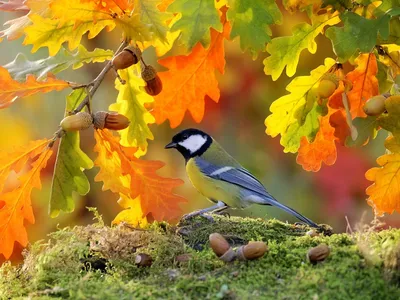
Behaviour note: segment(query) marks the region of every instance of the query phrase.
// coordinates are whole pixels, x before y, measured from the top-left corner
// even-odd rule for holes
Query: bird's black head
[[[185,129],[177,134],[172,138],[172,142],[165,146],[166,149],[175,148],[183,155],[186,160],[196,156],[200,156],[208,149],[212,142],[212,138],[206,133],[200,130],[196,129]]]

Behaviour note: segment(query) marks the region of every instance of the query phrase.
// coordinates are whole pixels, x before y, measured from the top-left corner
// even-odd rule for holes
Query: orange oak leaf
[[[131,9],[133,7],[133,3],[129,3],[133,1],[125,0],[81,0],[82,3],[89,2],[89,3],[93,3],[96,5],[96,9],[100,11],[113,12],[119,14]]]
[[[40,154],[45,148],[49,142],[48,140],[44,139],[42,140],[32,141],[27,145],[16,147],[11,150],[13,151],[6,151],[4,150],[0,151],[0,194],[3,190],[4,184],[7,178],[11,171],[18,173],[25,167],[29,159],[33,158]]]
[[[46,165],[53,152],[50,148],[46,148],[40,155],[31,165],[30,171],[20,176],[19,179],[20,183],[18,187],[7,192],[0,194],[0,252],[7,260],[11,255],[16,241],[24,247],[27,245],[28,241],[26,229],[23,222],[26,220],[33,225],[35,221],[31,204],[31,193],[33,188],[41,189],[40,172]],[[15,164],[20,165],[22,161],[26,161],[34,153],[38,150],[34,150],[30,149],[26,156],[21,157]]]
[[[223,75],[225,66],[224,39],[228,39],[231,28],[223,13],[221,20],[224,26],[222,34],[211,28],[211,42],[209,48],[206,49],[199,43],[195,46],[190,54],[186,56],[182,55],[178,56],[169,57],[159,60],[159,63],[170,70],[158,73],[164,86],[162,92],[156,96],[153,111],[157,124],[161,123],[168,119],[172,128],[177,127],[182,121],[187,110],[189,111],[195,121],[199,123],[202,119],[204,115],[205,105],[205,97],[207,96],[215,102],[219,102],[220,92],[215,74],[216,69]]]
[[[357,66],[354,70],[346,74],[346,79],[352,83],[352,89],[347,94],[348,99],[350,106],[350,110],[352,118],[353,119],[357,117],[365,117],[366,115],[363,110],[363,106],[368,99],[375,95],[379,94],[379,89],[378,80],[376,77],[378,70],[376,56],[372,53],[364,53],[359,55],[355,61]],[[334,101],[330,101],[331,107],[344,109],[341,97],[339,97]]]
[[[367,179],[375,182],[367,188],[366,192],[369,197],[367,201],[369,205],[373,207],[376,215],[380,216],[386,213],[393,213],[395,210],[400,213],[400,190],[398,184],[400,180],[400,156],[399,152],[394,154],[387,154],[382,156],[377,159],[377,163],[381,166],[380,168],[376,167],[367,171],[366,176]]]
[[[37,81],[33,75],[27,75],[26,81],[22,83],[17,81],[13,80],[9,73],[7,69],[0,67],[0,109],[5,108],[12,104],[18,97],[26,97],[32,95],[36,93],[46,93],[52,91],[59,91],[69,87],[69,83],[65,81],[57,79],[51,74],[49,73],[46,80],[42,81]]]
[[[400,189],[399,185],[400,179],[400,155],[399,151],[400,137],[396,136],[389,136],[385,142],[385,146],[391,153],[380,156],[377,160],[377,162],[380,167],[375,167],[368,170],[365,175],[366,179],[374,183],[367,188],[366,192],[369,197],[367,200],[368,204],[373,207],[376,215],[380,216],[386,213],[392,213],[395,211],[400,212]]]
[[[103,190],[110,189],[114,192],[117,192],[131,199],[135,199],[140,197],[140,204],[144,216],[151,214],[154,220],[173,220],[181,215],[180,203],[187,202],[184,198],[171,192],[174,188],[183,184],[183,180],[161,177],[155,172],[165,165],[163,162],[138,159],[134,155],[137,149],[133,148],[123,147],[119,142],[119,138],[114,136],[109,130],[95,130],[95,136],[96,142],[95,151],[99,153],[98,158],[94,161],[95,165],[100,167],[100,171],[95,180],[104,182]],[[113,173],[109,173],[112,169]]]
[[[337,154],[335,140],[336,139],[334,133],[336,129],[331,126],[330,121],[331,114],[335,111],[330,108],[328,114],[320,118],[320,128],[314,140],[310,143],[306,136],[302,137],[296,160],[298,164],[302,165],[303,169],[307,171],[311,171],[315,172],[319,171],[323,162],[327,165],[332,165],[336,162]]]
[[[329,99],[328,106],[334,110],[330,114],[330,119],[329,117],[330,125],[335,129],[334,134],[337,140],[343,145],[346,139],[350,134],[350,129],[346,121],[346,112],[343,106],[342,99],[343,94],[345,89],[343,82],[340,82],[339,86],[337,89]]]

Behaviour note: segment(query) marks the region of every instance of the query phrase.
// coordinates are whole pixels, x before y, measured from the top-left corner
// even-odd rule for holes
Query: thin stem
[[[84,99],[72,113],[73,114],[75,114],[79,112],[86,106],[89,101],[89,100],[95,93],[104,79],[109,70],[112,68],[112,60],[110,60],[99,74],[93,81],[93,85],[89,93]],[[121,44],[117,50],[114,55],[114,57],[120,53],[129,43],[126,39]]]

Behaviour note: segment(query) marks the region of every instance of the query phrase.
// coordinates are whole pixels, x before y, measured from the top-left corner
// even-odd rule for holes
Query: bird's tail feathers
[[[254,202],[259,204],[270,205],[277,207],[291,214],[310,226],[315,228],[319,228],[319,226],[315,223],[306,217],[302,215],[293,209],[279,202],[271,196],[269,197],[263,196],[261,199],[264,201],[259,201],[260,197],[256,197],[259,199],[250,199]]]

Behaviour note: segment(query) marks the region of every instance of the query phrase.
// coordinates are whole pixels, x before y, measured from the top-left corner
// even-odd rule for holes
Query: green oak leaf
[[[232,28],[230,36],[232,39],[238,36],[240,37],[240,44],[242,51],[246,51],[248,48],[251,53],[254,60],[256,59],[259,51],[265,51],[265,46],[270,40],[271,31],[269,25],[282,23],[282,15],[277,5],[274,0],[229,0],[229,9],[227,13],[227,19],[232,23]]]
[[[377,44],[379,45],[386,44],[395,44],[400,45],[400,19],[398,18],[392,18],[389,23],[389,35],[386,39],[382,39],[382,37],[378,36],[378,40]]]
[[[221,33],[223,28],[217,10],[214,4],[214,0],[176,0],[168,6],[167,11],[173,13],[181,13],[181,18],[173,24],[170,30],[173,31],[181,30],[181,35],[179,38],[180,43],[186,46],[188,50],[191,50],[199,41],[205,48],[209,46],[211,38],[210,33],[210,28],[213,28]]]
[[[31,74],[36,75],[38,80],[46,78],[48,72],[55,74],[65,70],[71,67],[75,69],[82,67],[84,63],[103,62],[112,58],[113,54],[113,50],[106,50],[97,48],[93,51],[89,52],[83,45],[79,45],[77,49],[72,52],[68,51],[63,47],[55,56],[33,61],[28,60],[24,54],[19,53],[13,61],[4,66],[9,72],[14,80],[24,81],[26,79],[26,75]]]
[[[381,5],[375,9],[374,14],[377,18],[378,17],[386,13],[393,8],[400,7],[400,0],[385,0],[383,1],[382,1]]]
[[[172,14],[166,12],[162,12],[156,7],[161,2],[158,0],[135,0],[135,12],[140,14],[141,20],[144,24],[150,24],[150,30],[155,33],[155,34],[161,41],[166,42],[166,34],[168,30],[168,26],[166,25],[166,21],[172,18]]]
[[[373,49],[377,42],[378,32],[382,37],[383,39],[387,39],[389,35],[389,25],[390,15],[386,14],[376,19],[367,19],[352,12],[346,12],[341,15],[341,18],[344,23],[344,27],[331,27],[327,29],[325,34],[332,42],[334,50],[337,55],[340,62],[345,62],[359,50],[360,51],[366,53],[370,52]]]
[[[325,26],[340,23],[339,15],[335,14],[333,15],[323,15],[313,19],[313,25],[309,25],[308,23],[300,23],[292,29],[293,34],[292,36],[278,37],[273,39],[267,46],[267,50],[271,55],[262,62],[265,64],[264,71],[267,75],[271,75],[274,81],[278,79],[282,73],[284,68],[286,67],[286,74],[290,77],[295,75],[301,51],[305,49],[308,49],[310,53],[315,53],[317,49],[317,44],[313,39],[322,32]]]
[[[358,139],[354,140],[349,135],[346,139],[345,144],[348,147],[360,147],[368,143],[370,139],[374,139],[377,135],[377,116],[368,116],[365,118],[357,117],[352,121],[352,125],[356,127],[358,133],[357,138]]]
[[[80,148],[80,139],[79,132],[67,132],[61,139],[57,155],[51,190],[51,195],[49,212],[51,217],[57,217],[61,211],[68,212],[72,212],[74,208],[73,192],[76,192],[81,195],[86,195],[90,189],[90,185],[86,176],[83,172],[83,169],[91,169],[93,166],[93,162]],[[72,111],[86,96],[84,89],[77,89],[70,94],[67,98],[66,111]]]
[[[378,68],[378,72],[376,76],[377,80],[378,78],[379,88],[379,93],[381,94],[385,93],[389,91],[393,84],[393,83],[392,79],[391,81],[388,75],[388,67],[384,64],[378,60],[377,62]]]
[[[300,147],[301,137],[306,136],[309,142],[312,142],[319,130],[320,125],[319,120],[319,115],[320,117],[322,112],[318,103],[314,103],[314,105],[310,112],[306,116],[304,123],[302,122],[295,122],[290,125],[285,133],[286,134],[282,134],[281,145],[284,146],[284,153],[296,153]]]

